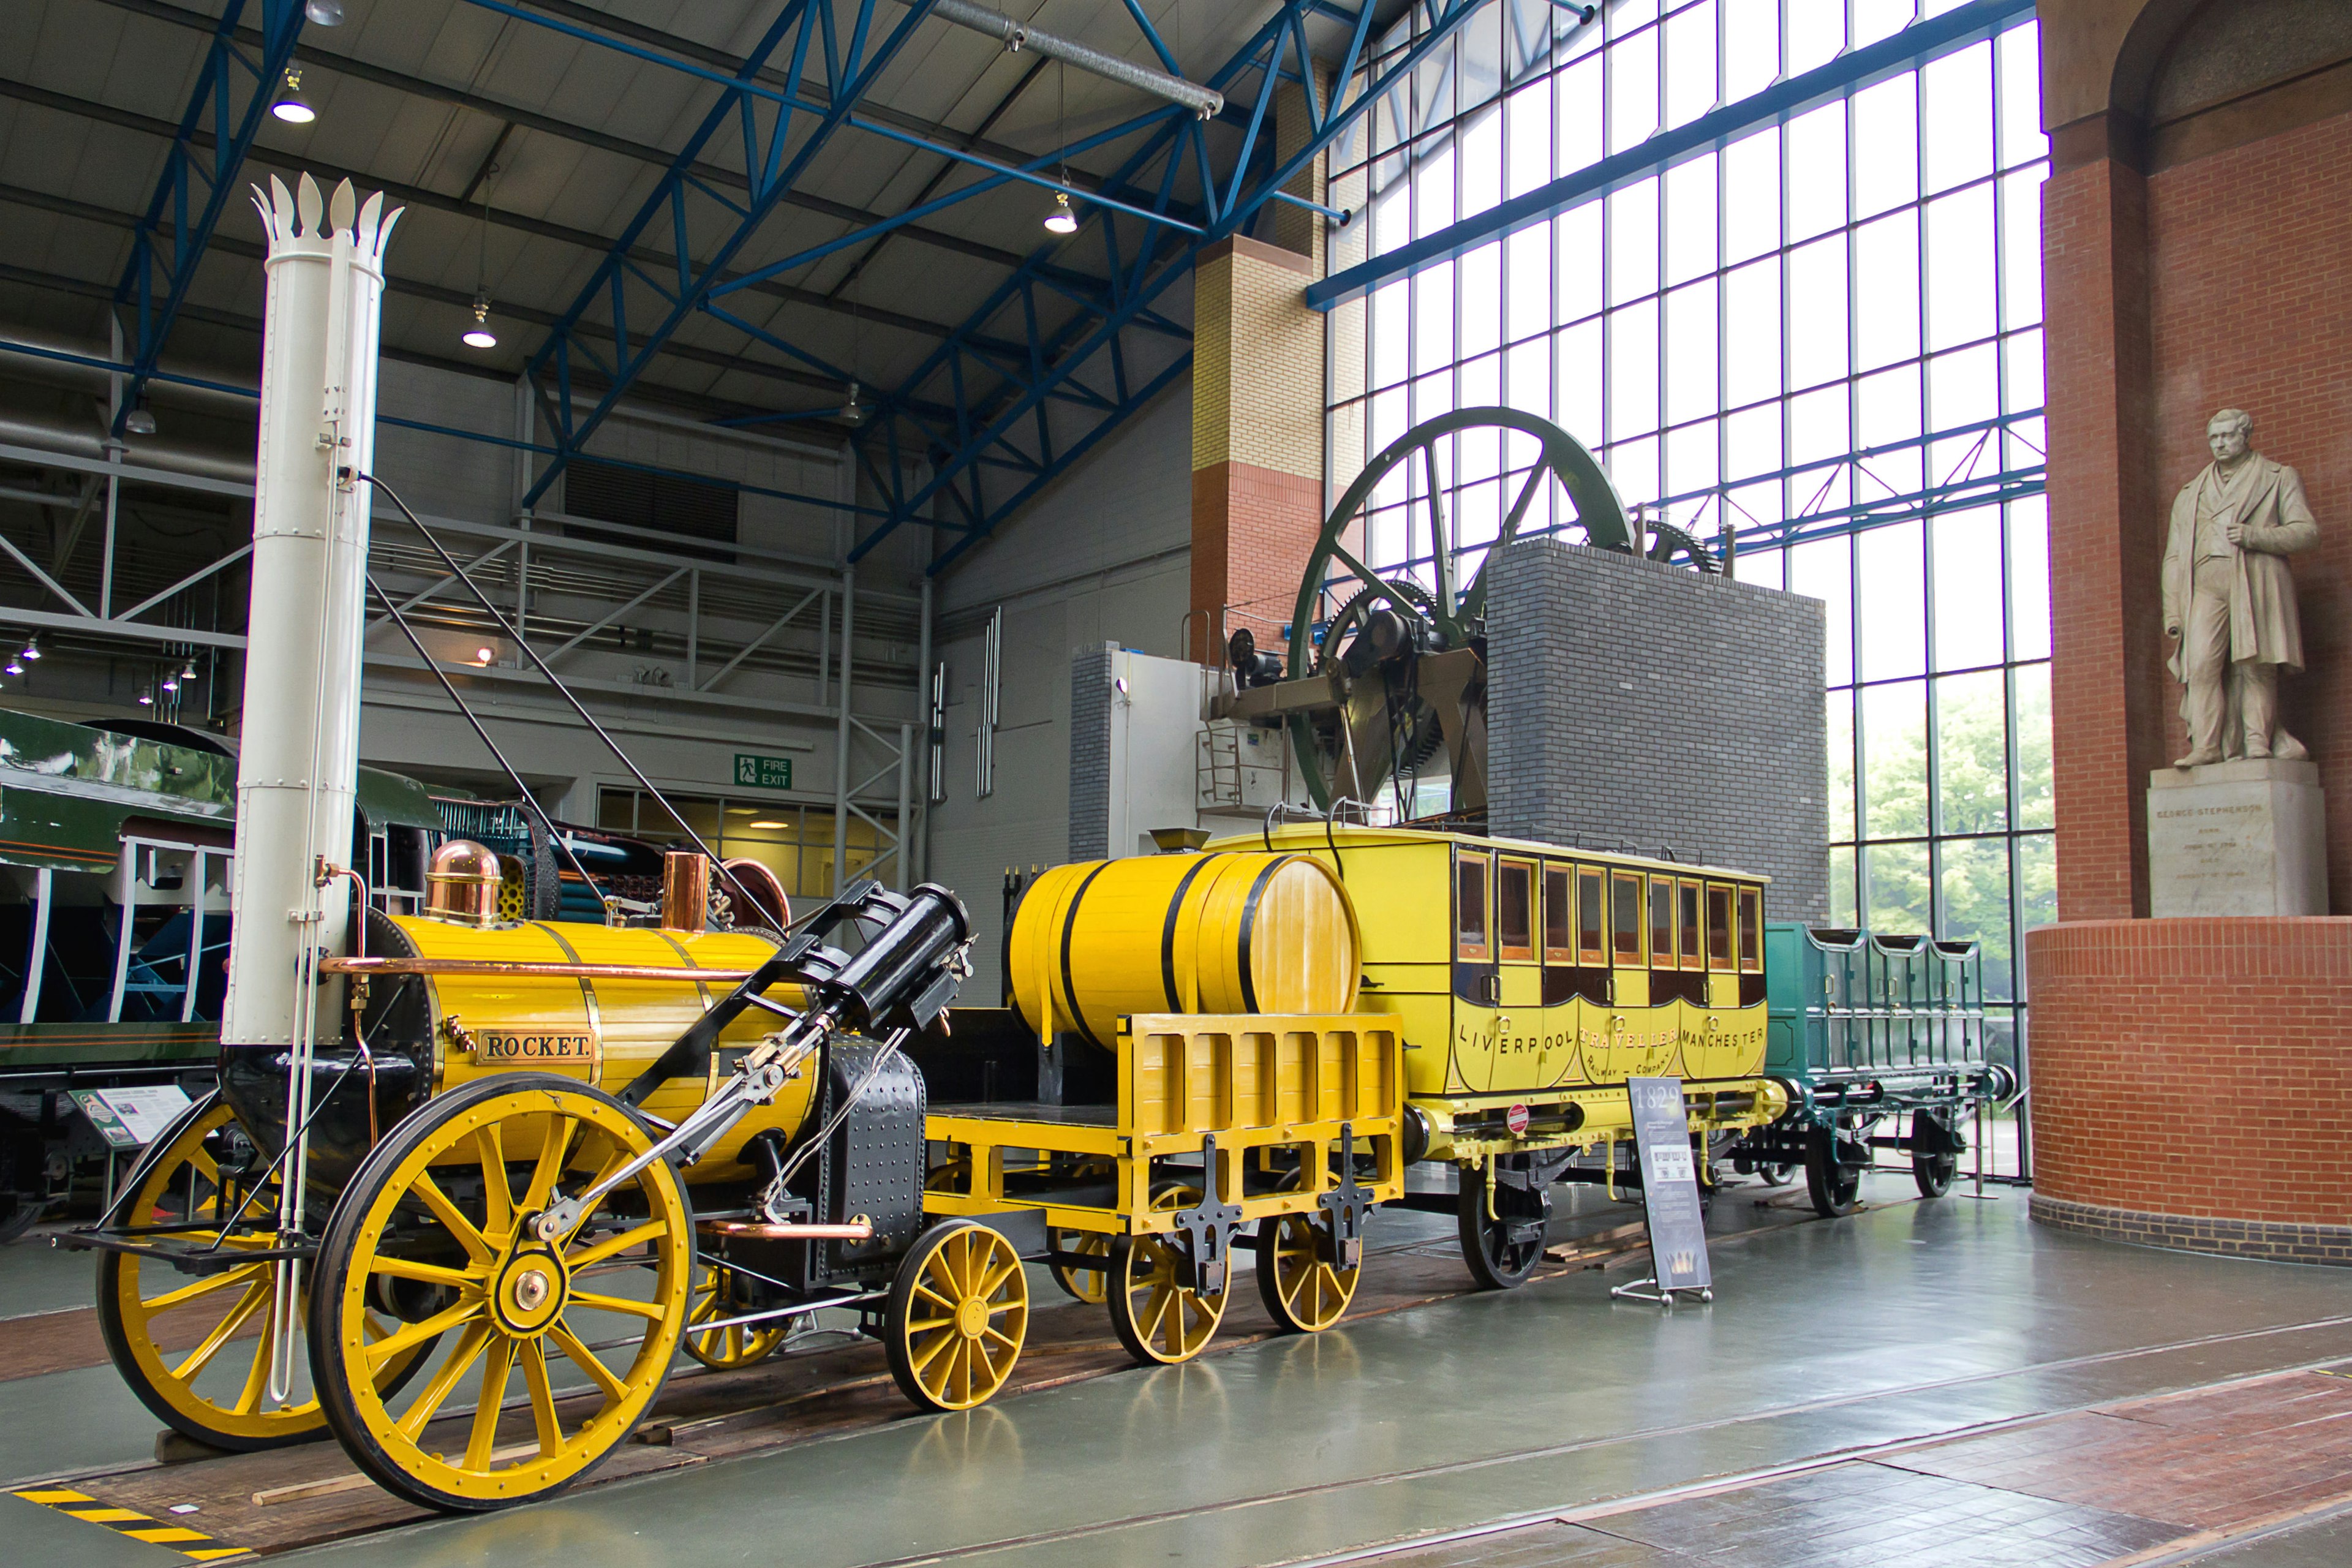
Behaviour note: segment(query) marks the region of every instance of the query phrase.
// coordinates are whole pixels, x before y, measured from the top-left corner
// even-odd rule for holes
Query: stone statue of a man
[[[2208,442],[2214,459],[2175,498],[2162,572],[2162,614],[2166,633],[2179,640],[2168,666],[2187,689],[2182,707],[2190,749],[2174,765],[2188,768],[2237,757],[2301,759],[2307,749],[2277,724],[2277,674],[2302,670],[2304,656],[2294,581],[2285,557],[2315,547],[2320,536],[2297,472],[2251,449],[2252,416],[2240,409],[2223,409],[2209,421]]]

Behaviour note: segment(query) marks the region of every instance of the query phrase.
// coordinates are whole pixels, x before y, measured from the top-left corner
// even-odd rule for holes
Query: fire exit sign
[[[736,753],[734,761],[734,782],[737,786],[790,790],[793,784],[793,762],[791,758],[743,753]]]

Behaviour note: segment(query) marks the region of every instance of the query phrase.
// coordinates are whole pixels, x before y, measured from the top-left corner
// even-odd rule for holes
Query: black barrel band
[[[1255,1014],[1259,1011],[1252,977],[1252,940],[1255,919],[1264,891],[1273,877],[1288,861],[1288,856],[1270,863],[1255,880],[1247,896],[1241,921],[1238,946],[1239,975],[1244,1013]]]
[[[1104,1044],[1093,1033],[1086,1022],[1076,996],[1072,972],[1072,943],[1080,905],[1092,882],[1106,869],[1110,862],[1106,861],[1097,866],[1079,884],[1066,912],[1060,947],[1061,973],[1065,994],[1069,1003],[1070,1013],[1079,1033],[1091,1044],[1100,1047]]]
[[[1162,975],[1168,1010],[1172,1014],[1183,1012],[1174,965],[1175,946],[1180,913],[1190,888],[1203,869],[1220,855],[1203,855],[1188,869],[1171,896],[1163,927],[1162,941]]]

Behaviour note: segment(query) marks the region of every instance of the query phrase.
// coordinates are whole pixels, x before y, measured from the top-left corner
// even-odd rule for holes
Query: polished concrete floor
[[[2016,1192],[1990,1202],[1902,1203],[1908,1181],[1873,1177],[1880,1206],[1851,1219],[1777,1229],[1718,1251],[1715,1304],[1665,1310],[1609,1300],[1622,1274],[1583,1273],[1511,1294],[1463,1297],[1302,1339],[1249,1346],[1181,1368],[1128,1373],[1024,1395],[961,1416],[908,1418],[822,1442],[624,1482],[499,1516],[434,1522],[290,1555],[305,1563],[418,1565],[562,1563],[568,1568],[632,1568],[651,1559],[819,1568],[940,1561],[1029,1568],[1180,1563],[1190,1568],[1289,1563],[1382,1553],[1421,1539],[2003,1421],[2352,1358],[2352,1272],[2193,1258],[2116,1247],[2031,1226]],[[155,1427],[104,1367],[0,1384],[0,1475],[17,1485],[143,1459]],[[179,1555],[0,1496],[0,1560],[56,1564],[186,1563]],[[2352,1523],[2323,1517],[2198,1559],[2231,1568],[2293,1568],[2352,1562]],[[86,1301],[88,1263],[15,1247],[0,1257],[0,1316]]]

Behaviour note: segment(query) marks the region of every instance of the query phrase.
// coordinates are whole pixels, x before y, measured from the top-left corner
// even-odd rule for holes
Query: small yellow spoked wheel
[[[1017,1361],[1025,1335],[1029,1307],[1026,1278],[1019,1258],[1006,1239],[992,1227],[970,1220],[948,1220],[926,1229],[899,1266],[889,1297],[885,1337],[891,1372],[901,1391],[919,1407],[942,1412],[971,1409],[986,1402],[1004,1385]]]
[[[329,1423],[361,1469],[403,1500],[446,1511],[485,1511],[546,1496],[574,1481],[618,1447],[657,1395],[685,1330],[693,1259],[692,1214],[674,1168],[658,1161],[613,1190],[570,1235],[542,1241],[530,1224],[561,1189],[574,1194],[651,1148],[652,1136],[620,1102],[575,1080],[537,1072],[490,1075],[425,1103],[373,1151],[340,1199],[321,1247],[310,1333],[313,1374]],[[414,1394],[397,1400],[371,1386],[377,1367],[412,1345],[447,1333],[454,1342]],[[406,1325],[372,1342],[361,1327],[367,1301],[394,1283],[421,1295]],[[478,1385],[436,1431],[443,1407],[478,1367]],[[519,1371],[528,1407],[508,1415],[502,1408]],[[595,1399],[567,1417],[556,1403],[578,1392]],[[615,1367],[592,1343],[625,1357]]]
[[[1103,1259],[1103,1266],[1097,1268],[1066,1265],[1058,1261],[1048,1263],[1048,1270],[1055,1284],[1066,1294],[1082,1302],[1096,1306],[1107,1301],[1108,1291],[1108,1260],[1112,1239],[1101,1233],[1055,1228],[1048,1232],[1054,1250]]]
[[[1108,1255],[1108,1305],[1115,1333],[1132,1357],[1144,1365],[1181,1363],[1196,1356],[1215,1334],[1230,1295],[1231,1271],[1228,1268],[1223,1289],[1213,1294],[1201,1293],[1181,1283],[1178,1249],[1169,1237],[1143,1235],[1115,1239]],[[1154,1211],[1171,1211],[1197,1205],[1202,1194],[1198,1187],[1171,1184],[1156,1191],[1151,1201]]]
[[[1312,1215],[1286,1215],[1259,1223],[1255,1270],[1262,1301],[1279,1330],[1286,1332],[1315,1333],[1337,1324],[1350,1305],[1361,1275],[1361,1266],[1344,1268],[1324,1259],[1318,1251],[1322,1229]]]
[[[160,1258],[107,1251],[98,1257],[97,1307],[101,1333],[115,1366],[142,1403],[174,1430],[214,1447],[248,1452],[310,1440],[326,1427],[319,1402],[298,1373],[288,1400],[272,1400],[268,1385],[276,1346],[272,1312],[282,1260],[233,1261],[239,1253],[274,1249],[280,1190],[274,1179],[239,1194],[235,1220],[265,1222],[221,1239],[219,1226],[223,1160],[241,1163],[255,1157],[227,1107],[209,1095],[191,1106],[165,1129],[127,1179],[132,1192],[120,1216],[129,1228],[174,1227],[156,1242],[193,1253],[216,1247],[233,1266],[214,1272],[185,1274]],[[375,1375],[390,1388],[415,1370],[427,1347],[421,1343],[380,1363]],[[390,1332],[390,1319],[372,1312],[362,1319],[362,1334],[379,1341]]]
[[[725,1328],[698,1331],[696,1325],[740,1315],[741,1309],[733,1303],[733,1273],[722,1265],[710,1265],[698,1269],[691,1296],[685,1348],[688,1354],[705,1366],[723,1370],[751,1366],[770,1357],[783,1342],[789,1331],[786,1320],[732,1325]]]

